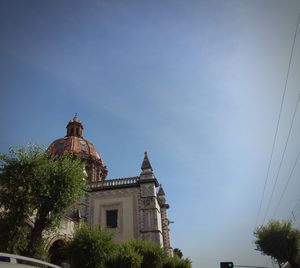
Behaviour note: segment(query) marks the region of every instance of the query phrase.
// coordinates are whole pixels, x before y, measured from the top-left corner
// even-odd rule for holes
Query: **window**
[[[106,213],[106,224],[107,228],[117,228],[118,226],[118,210],[107,210]]]

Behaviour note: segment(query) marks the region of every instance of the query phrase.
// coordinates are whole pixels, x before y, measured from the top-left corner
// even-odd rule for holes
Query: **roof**
[[[92,143],[81,137],[73,136],[69,136],[62,138],[58,139],[51,143],[49,147],[48,148],[48,152],[53,155],[60,155],[64,153],[64,152],[68,152],[76,155],[82,158],[91,158],[95,160],[101,160],[99,153],[96,150]]]

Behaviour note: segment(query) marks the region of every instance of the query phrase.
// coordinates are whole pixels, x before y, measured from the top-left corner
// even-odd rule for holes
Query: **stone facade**
[[[107,228],[114,232],[116,241],[122,241],[130,239],[139,237],[138,222],[138,203],[139,191],[137,187],[133,187],[129,188],[113,189],[105,190],[101,190],[91,191],[89,195],[89,203],[87,219],[88,224],[95,226],[100,226],[104,228]],[[116,209],[117,213],[117,223],[115,228],[111,228],[107,226],[106,217],[106,211],[111,211]]]
[[[48,149],[49,153],[56,155],[68,150],[75,156],[84,160],[86,168],[87,180],[89,185],[86,194],[79,203],[79,207],[76,215],[91,226],[100,226],[108,229],[114,232],[116,242],[125,241],[132,238],[148,240],[152,241],[163,247],[168,255],[173,255],[170,239],[169,220],[167,214],[167,210],[169,206],[166,202],[165,194],[154,175],[147,153],[145,153],[141,168],[140,176],[116,179],[106,179],[107,173],[107,169],[99,155],[91,143],[83,138],[83,126],[76,114],[75,117],[67,124],[67,134],[65,138],[58,139],[51,144]]]

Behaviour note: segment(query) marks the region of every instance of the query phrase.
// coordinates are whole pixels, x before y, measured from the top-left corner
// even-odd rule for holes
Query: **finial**
[[[73,122],[77,122],[81,123],[81,121],[79,117],[78,118],[78,113],[76,112],[72,120]]]
[[[144,154],[144,158],[141,168],[142,170],[149,169],[152,171],[152,168],[150,162],[148,158],[147,152],[145,150]]]
[[[165,193],[162,187],[162,185],[161,183],[159,188],[158,195],[161,196],[165,196]]]

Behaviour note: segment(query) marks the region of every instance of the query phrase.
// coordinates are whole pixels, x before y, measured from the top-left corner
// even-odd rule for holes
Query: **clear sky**
[[[106,0],[73,1],[65,0],[37,1],[25,0],[0,0],[0,111],[1,127],[0,152],[7,152],[9,146],[25,145],[29,142],[48,145],[55,139],[65,135],[67,123],[77,111],[84,125],[84,136],[96,146],[109,170],[109,178],[113,178],[139,175],[144,151],[147,150],[156,177],[163,185],[170,205],[169,216],[175,223],[171,225],[172,246],[180,248],[185,256],[191,258],[195,267],[219,268],[219,261],[231,260],[237,264],[271,266],[270,260],[254,250],[253,233],[271,151],[298,13],[300,12],[300,2],[291,0],[226,0],[195,1],[159,0],[148,1]],[[297,112],[269,211],[265,217],[267,204],[270,197],[287,136],[300,87],[300,33],[298,33],[288,83],[270,175],[258,223],[263,224],[263,218],[270,219],[282,192],[300,148],[300,106]],[[300,223],[300,193],[300,163],[297,164],[274,219],[289,219],[293,208],[296,216],[295,226]]]

